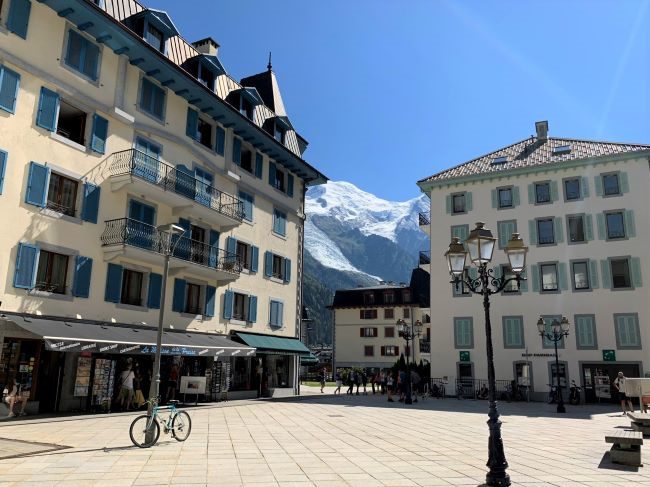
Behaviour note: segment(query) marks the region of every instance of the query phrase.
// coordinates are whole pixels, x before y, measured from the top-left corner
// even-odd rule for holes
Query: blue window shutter
[[[284,261],[285,267],[284,283],[289,283],[291,279],[291,260],[289,259],[285,259]]]
[[[84,194],[82,214],[82,220],[96,224],[97,222],[100,198],[101,189],[99,186],[86,182],[84,185]]]
[[[535,184],[531,182],[528,186],[528,198],[529,204],[535,204],[536,199],[535,188]]]
[[[182,312],[184,308],[185,300],[185,294],[186,280],[178,278],[176,278],[174,282],[173,298],[172,303],[172,310],[178,312]]]
[[[210,230],[209,235],[209,243],[210,247],[209,264],[210,267],[216,268],[218,263],[218,243],[220,235],[219,231]]]
[[[11,2],[7,22],[7,29],[24,39],[26,39],[31,6],[31,0],[11,0]]]
[[[233,139],[233,147],[232,160],[235,164],[240,165],[241,165],[241,141],[239,138],[235,137]]]
[[[20,75],[17,73],[3,66],[0,69],[0,108],[11,113],[15,113],[16,102],[20,79]]]
[[[262,178],[263,168],[263,157],[261,153],[258,152],[256,153],[255,176],[260,179]]]
[[[50,172],[49,168],[45,166],[32,161],[30,164],[27,187],[26,191],[25,202],[31,204],[42,207],[45,207]]]
[[[249,303],[248,316],[248,322],[255,323],[257,318],[257,297],[253,295],[250,295],[248,305]]]
[[[225,319],[231,319],[232,315],[234,298],[234,291],[227,290],[224,294],[224,298],[223,317]]]
[[[602,285],[603,289],[611,289],[612,285],[611,278],[611,274],[610,263],[608,259],[604,259],[600,261],[601,265],[601,273]]]
[[[607,236],[606,231],[606,224],[605,215],[602,213],[598,213],[596,216],[597,221],[597,225],[598,237],[601,240],[606,240]]]
[[[192,108],[188,107],[187,114],[186,135],[193,139],[197,139],[198,123],[198,112]]]
[[[215,151],[222,156],[225,154],[225,133],[224,129],[218,126],[216,130]]]
[[[220,235],[220,232],[214,230],[210,230],[209,235],[209,245],[213,247],[218,248],[218,243]]]
[[[38,112],[36,122],[37,125],[47,130],[52,131],[56,129],[59,107],[60,98],[58,94],[42,86],[39,101]]]
[[[92,258],[77,255],[75,258],[75,272],[73,280],[72,294],[77,297],[89,298],[91,278],[92,266],[93,261]]]
[[[272,271],[273,255],[271,252],[267,251],[265,252],[264,267],[264,273],[265,277],[271,277],[272,275]]]
[[[93,119],[92,133],[91,140],[91,149],[95,152],[101,154],[105,154],[106,145],[106,141],[108,133],[108,120],[98,115],[99,114],[94,114]]]
[[[14,288],[33,289],[35,285],[36,276],[38,265],[38,261],[40,250],[38,246],[24,243],[19,243],[17,253],[14,280]]]
[[[285,236],[286,234],[286,214],[282,213],[283,212],[278,212],[278,219],[277,217],[278,225],[278,233],[281,235]]]
[[[289,197],[293,197],[294,193],[294,176],[290,174],[288,174],[287,185],[287,194]]]
[[[639,257],[634,257],[630,259],[630,268],[632,280],[632,283],[635,288],[640,288],[643,284],[642,280],[641,267],[641,261]]]
[[[0,195],[2,194],[3,190],[3,186],[6,168],[7,156],[7,152],[2,150],[0,150]]]
[[[160,309],[161,302],[162,282],[162,277],[160,274],[152,273],[149,276],[149,281],[147,301],[147,307],[153,309]]]
[[[216,291],[216,287],[211,286],[207,285],[206,288],[205,305],[204,316],[211,317],[215,316],[215,309]]]
[[[226,248],[227,252],[232,254],[236,254],[236,245],[237,241],[235,238],[231,237],[227,237],[226,242]]]
[[[594,240],[593,227],[593,216],[590,214],[586,214],[584,218],[585,233],[585,237],[587,241],[589,241]]]
[[[271,162],[269,162],[269,184],[274,187],[275,187],[276,181],[276,167],[275,163]]]
[[[105,292],[105,301],[109,302],[118,303],[120,300],[121,295],[122,277],[123,267],[120,265],[108,263]]]
[[[251,256],[250,271],[253,272],[258,272],[259,250],[259,248],[255,246],[251,246]]]
[[[278,315],[277,324],[278,326],[282,326],[283,324],[283,304],[282,302],[278,302],[278,310],[277,317]]]

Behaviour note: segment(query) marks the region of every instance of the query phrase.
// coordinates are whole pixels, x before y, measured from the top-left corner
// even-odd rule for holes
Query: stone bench
[[[650,414],[646,413],[628,413],[628,416],[631,420],[631,428],[642,433],[644,437],[650,437]]]
[[[610,450],[610,458],[612,462],[630,466],[642,466],[641,457],[641,447],[643,444],[643,436],[641,432],[629,430],[616,430],[606,435],[605,438],[606,443],[612,443],[613,445]]]

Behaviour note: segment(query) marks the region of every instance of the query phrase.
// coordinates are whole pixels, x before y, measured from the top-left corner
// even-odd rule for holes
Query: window
[[[289,282],[291,278],[291,260],[289,259],[269,251],[265,252],[265,263],[264,261],[265,268],[264,273],[267,278],[279,279],[285,283]]]
[[[378,328],[374,327],[364,327],[360,329],[360,337],[369,338],[373,338],[378,336]]]
[[[395,327],[390,326],[384,328],[384,337],[387,338],[393,338],[395,335]]]
[[[554,224],[554,220],[551,218],[547,219],[541,219],[537,220],[537,225],[538,245],[555,244]]]
[[[161,121],[164,120],[164,114],[166,93],[165,90],[146,78],[142,78],[141,91],[140,95],[139,108],[146,113]]]
[[[452,214],[465,213],[466,211],[466,197],[465,193],[461,193],[463,194],[458,194],[452,195]]]
[[[65,63],[72,68],[91,80],[96,81],[98,77],[98,73],[100,64],[99,60],[100,50],[95,44],[75,31],[71,29],[68,32],[68,44],[65,59]]]
[[[196,284],[191,283],[187,283],[186,288],[186,299],[185,303],[184,312],[191,314],[198,315],[203,313],[200,297],[201,295],[201,286]]]
[[[197,127],[197,139],[199,143],[203,145],[209,149],[212,149],[212,125],[206,122],[200,118],[198,118]]]
[[[503,326],[504,348],[525,348],[524,338],[523,317],[521,316],[505,316],[502,318]]]
[[[615,329],[617,348],[620,349],[641,349],[641,339],[639,327],[638,313],[627,313],[625,314],[614,314]]]
[[[410,308],[404,308],[403,311],[403,318],[407,319],[411,317]]]
[[[395,301],[395,297],[394,292],[385,292],[383,296],[384,303],[387,304],[393,304]]]
[[[240,164],[241,168],[252,174],[254,172],[253,165],[253,155],[252,151],[251,151],[246,148],[241,148],[241,162]]]
[[[66,285],[69,256],[44,250],[40,250],[36,280],[35,289],[58,294],[66,294]]]
[[[535,203],[539,204],[544,203],[550,203],[551,199],[550,182],[544,182],[540,183],[535,183]]]
[[[242,96],[240,96],[240,113],[249,119],[253,120],[253,116],[254,108],[252,104],[249,100]]]
[[[454,318],[454,336],[455,348],[473,348],[473,318],[469,317],[465,317],[463,318]]]
[[[553,328],[551,324],[555,321],[561,322],[562,317],[561,315],[542,315],[545,325],[545,332],[551,336],[553,336],[552,333]],[[542,342],[543,348],[554,348],[554,341],[550,340],[544,335]],[[558,348],[564,348],[564,336],[557,344]]]
[[[363,300],[364,304],[369,305],[375,304],[375,297],[374,293],[370,292],[368,292],[363,294]]]
[[[145,41],[157,50],[164,53],[164,37],[162,33],[157,29],[151,25],[147,23],[147,27],[143,37]]]
[[[269,324],[275,327],[279,327],[283,326],[283,303],[279,301],[271,300],[270,303],[270,319]]]
[[[589,265],[588,261],[576,261],[571,264],[572,273],[572,277],[574,290],[586,290],[590,289],[589,270]]]
[[[576,347],[578,349],[598,349],[597,340],[597,334],[594,315],[575,315],[574,320],[575,325]]]
[[[51,172],[50,176],[46,207],[53,210],[68,216],[75,216],[77,195],[78,182],[64,176]]]
[[[386,308],[388,309],[384,309],[384,319],[394,319],[394,309],[392,308]]]
[[[87,113],[71,105],[65,101],[61,99],[59,108],[58,119],[56,129],[57,134],[81,145],[85,145],[85,137]]]
[[[541,286],[542,291],[558,291],[559,289],[558,285],[557,264],[541,264],[540,267],[542,287]]]
[[[568,216],[567,219],[568,230],[569,238],[569,242],[574,243],[586,242],[585,233],[584,215],[576,215],[574,216]]]
[[[247,193],[243,191],[239,191],[239,197],[242,201],[243,205],[243,212],[244,210],[243,218],[252,223],[253,219],[254,196]]]
[[[507,188],[500,188],[496,191],[498,191],[498,208],[513,208],[513,191],[511,187]]]
[[[382,351],[382,356],[398,356],[399,352],[399,347],[397,346],[392,346],[388,345],[390,346],[383,346],[381,347]]]
[[[368,345],[364,346],[364,356],[369,357],[374,356],[374,347],[372,346],[366,346]]]
[[[274,209],[273,218],[273,231],[274,233],[282,236],[286,236],[286,225],[287,217],[286,213],[276,209]]]
[[[241,262],[242,267],[246,269],[250,270],[251,252],[251,246],[244,242],[238,240],[236,243],[236,253],[238,261]]]
[[[510,279],[515,277],[515,274],[511,270],[510,265],[501,265],[501,274],[505,280]],[[505,293],[516,293],[521,292],[517,285],[517,281],[509,281],[506,285],[503,291]],[[522,288],[525,282],[522,282]]]
[[[604,195],[608,196],[611,195],[617,195],[621,194],[619,181],[619,177],[617,173],[609,174],[602,175],[602,182]]]
[[[285,183],[285,174],[283,171],[276,169],[275,188],[283,192],[286,192]]]
[[[411,294],[410,290],[403,290],[402,293],[402,299],[403,303],[407,303],[411,302]]]
[[[283,280],[284,279],[285,267],[284,263],[285,259],[282,257],[274,254],[272,264],[272,277]]]
[[[360,310],[360,319],[377,319],[377,311],[376,309],[373,309],[369,310]]]
[[[287,131],[276,122],[275,124],[274,131],[274,137],[278,142],[283,143],[284,143],[285,136]]]
[[[625,214],[621,211],[617,212],[606,213],[606,217],[607,239],[620,239],[626,237],[624,215]]]
[[[497,224],[498,241],[498,245],[501,249],[505,248],[513,233],[517,232],[517,220],[508,220],[506,221],[498,221]]]
[[[549,363],[550,377],[550,383],[556,385],[558,382],[558,375],[559,377],[559,382],[562,389],[565,389],[567,385],[567,378],[566,373],[567,366],[566,362],[561,361],[559,364],[559,372],[558,374],[556,363],[554,362]],[[558,349],[560,346],[558,343]]]
[[[123,304],[138,306],[142,306],[143,283],[144,273],[128,269],[124,269],[122,276],[122,288],[120,302]]]
[[[615,289],[628,288],[632,287],[631,279],[630,274],[629,262],[626,258],[624,259],[610,259],[611,270],[612,280],[612,287]]]
[[[233,300],[232,319],[242,321],[247,321],[248,316],[247,315],[248,305],[247,307],[248,296],[244,294],[234,292]]]
[[[461,281],[456,284],[452,284],[452,290],[453,296],[457,297],[460,296],[468,296],[470,295],[470,291],[469,289],[463,281]]]
[[[565,201],[569,201],[577,200],[581,199],[581,195],[580,178],[573,178],[564,180]]]
[[[468,223],[463,225],[455,225],[451,226],[451,238],[457,237],[461,243],[465,242],[469,235],[469,227]]]

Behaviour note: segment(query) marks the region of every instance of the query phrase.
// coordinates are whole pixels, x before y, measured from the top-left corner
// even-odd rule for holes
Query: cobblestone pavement
[[[286,401],[233,402],[189,410],[194,425],[189,439],[181,444],[161,434],[161,442],[152,449],[138,449],[131,445],[127,431],[134,414],[4,422],[0,425],[0,437],[70,447],[63,450],[35,453],[0,460],[0,485],[175,485],[258,486],[269,485],[364,486],[480,486],[485,480],[487,449],[487,402],[451,399],[422,401],[411,406],[387,402],[385,396],[337,396],[314,394],[309,397]],[[614,428],[629,426],[629,420],[617,414],[615,407],[595,406],[568,407],[568,413],[560,416],[554,412],[554,406],[536,403],[500,404],[503,423],[503,434],[513,485],[532,487],[541,486],[650,486],[650,465],[639,469],[612,465],[608,460],[604,434]]]

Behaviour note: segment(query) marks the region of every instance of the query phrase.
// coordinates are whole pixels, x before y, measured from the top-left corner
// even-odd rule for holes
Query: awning
[[[312,353],[309,354],[311,355],[305,356],[301,356],[300,361],[301,365],[315,365],[319,363],[319,359]]]
[[[283,337],[236,332],[236,336],[244,342],[245,344],[255,348],[259,354],[294,354],[304,356],[310,356],[310,350],[299,340],[295,338]]]
[[[86,352],[124,354],[153,354],[156,350],[156,339],[157,329],[152,327],[117,324],[100,324],[73,320],[67,321],[11,316],[7,318],[24,330],[43,338],[47,350],[66,352]],[[200,356],[226,357],[235,356],[255,356],[255,349],[233,341],[222,335],[172,330],[167,329],[163,332],[161,353],[165,355]]]

